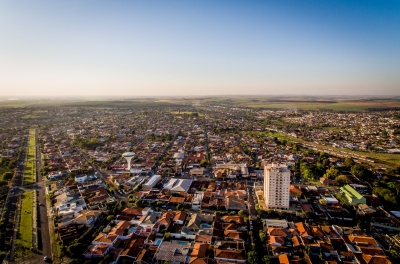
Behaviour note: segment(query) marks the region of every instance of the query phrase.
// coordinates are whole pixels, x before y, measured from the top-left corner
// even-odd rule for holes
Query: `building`
[[[264,199],[266,208],[271,209],[289,209],[290,185],[290,171],[286,165],[278,164],[267,164],[264,169]]]
[[[357,205],[362,204],[366,204],[366,198],[364,197],[353,188],[349,185],[346,185],[340,188],[340,189],[349,204],[357,206]]]
[[[87,175],[78,175],[80,176],[75,176],[75,182],[79,183],[83,183],[87,181],[88,178]]]
[[[144,184],[143,184],[142,188],[146,190],[148,190],[154,187],[161,179],[161,175],[154,175]]]
[[[183,192],[187,193],[189,190],[192,183],[192,180],[190,179],[176,179],[172,178],[166,184],[165,183],[163,188],[168,190],[172,193],[176,193]]]

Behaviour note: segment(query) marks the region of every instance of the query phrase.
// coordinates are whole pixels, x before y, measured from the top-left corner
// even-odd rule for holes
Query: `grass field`
[[[22,116],[21,119],[37,119],[46,118],[45,116],[35,115],[24,115],[26,116]]]
[[[17,238],[16,243],[26,248],[30,249],[32,246],[32,235],[33,217],[32,213],[33,209],[33,198],[35,194],[35,191],[28,191],[30,192],[26,192],[22,195],[21,206],[20,224],[18,230]]]
[[[290,142],[295,142],[306,143],[322,149],[329,150],[337,152],[343,151],[349,154],[354,154],[368,157],[376,161],[376,165],[382,164],[381,165],[392,167],[400,166],[400,154],[379,153],[375,152],[370,152],[356,151],[348,149],[340,148],[336,148],[329,146],[320,145],[312,142],[307,142],[301,139],[290,136],[279,132],[271,131],[265,132],[260,132],[266,135]]]
[[[198,113],[199,116],[203,116],[205,115],[197,112],[185,111],[179,111],[181,112],[177,111],[174,111],[170,113],[177,115],[182,115],[187,114],[185,115],[190,115],[194,113]]]
[[[34,129],[31,129],[29,135],[28,149],[27,154],[27,158],[26,167],[24,173],[24,185],[31,184],[35,182],[36,181],[35,176],[36,176],[35,169],[35,133]]]

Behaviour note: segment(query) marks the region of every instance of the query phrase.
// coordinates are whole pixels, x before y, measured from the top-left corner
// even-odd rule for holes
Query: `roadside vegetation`
[[[18,258],[26,254],[26,252],[31,250],[32,246],[32,235],[33,217],[32,212],[33,214],[33,199],[36,191],[30,191],[26,192],[22,195],[21,203],[21,207],[20,218],[17,236],[16,245],[16,249],[15,253]]]
[[[28,149],[27,154],[27,160],[25,169],[24,174],[24,185],[32,184],[36,181],[35,164],[35,152],[36,146],[35,137],[35,133],[34,129],[31,129],[29,133]]]

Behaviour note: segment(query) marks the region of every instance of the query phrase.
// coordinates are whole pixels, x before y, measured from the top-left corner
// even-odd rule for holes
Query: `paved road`
[[[37,202],[42,205],[38,205],[38,211],[37,209],[38,217],[37,227],[38,229],[38,250],[42,255],[50,257],[52,256],[51,244],[50,241],[49,226],[45,196],[45,187],[44,180],[40,172],[40,169],[42,165],[41,154],[40,150],[39,137],[39,132],[36,128],[36,156],[37,162],[36,166],[37,172],[37,179],[38,183],[36,189],[38,191]],[[43,256],[41,256],[41,261],[43,261]]]
[[[257,252],[258,256],[258,260],[261,260],[262,257],[260,252],[263,252],[264,249],[262,247],[263,243],[261,243],[261,241],[259,237],[259,230],[262,230],[262,226],[259,222],[257,216],[257,211],[255,205],[255,203],[253,197],[254,188],[252,186],[248,185],[247,184],[248,203],[249,215],[249,219],[250,231],[252,231],[254,239],[255,249],[253,249]]]

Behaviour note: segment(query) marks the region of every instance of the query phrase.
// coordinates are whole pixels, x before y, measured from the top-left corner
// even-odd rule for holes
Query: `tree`
[[[336,179],[336,180],[339,184],[340,185],[350,184],[351,182],[348,178],[347,176],[343,175],[339,175]]]
[[[356,164],[351,167],[351,173],[357,177],[361,179],[366,177],[367,175],[368,170],[367,169],[364,165],[360,164]]]
[[[255,251],[249,251],[247,255],[247,260],[249,264],[257,264],[257,255]]]
[[[317,175],[323,175],[326,171],[325,165],[321,163],[317,163],[315,167],[315,171]]]
[[[352,165],[353,167],[354,165],[355,164],[353,159],[348,157],[346,158],[345,159],[343,164],[344,166],[347,170],[351,169]]]
[[[327,203],[328,202],[324,199],[319,199],[319,203],[322,205],[326,205]]]
[[[399,196],[400,188],[400,183],[396,182],[390,182],[387,184],[389,188],[394,189],[396,190],[397,196]]]
[[[400,260],[400,253],[396,250],[389,250],[387,251],[392,259],[396,260]]]
[[[141,200],[137,199],[136,201],[135,199],[135,207],[142,207],[142,203]]]
[[[267,255],[265,255],[262,259],[262,260],[265,264],[269,264],[271,261],[269,256]]]
[[[2,176],[2,178],[4,181],[8,181],[12,179],[13,175],[13,173],[11,172],[4,172]]]
[[[313,180],[315,175],[314,174],[312,170],[311,169],[307,169],[303,171],[303,174],[304,178],[308,180],[308,181]]]
[[[265,242],[266,239],[266,235],[264,231],[263,230],[259,230],[259,235],[261,242]]]
[[[326,172],[324,175],[324,177],[330,179],[334,179],[340,175],[340,171],[334,166],[331,166]]]
[[[114,215],[108,215],[107,218],[108,221],[110,221],[114,219]]]

